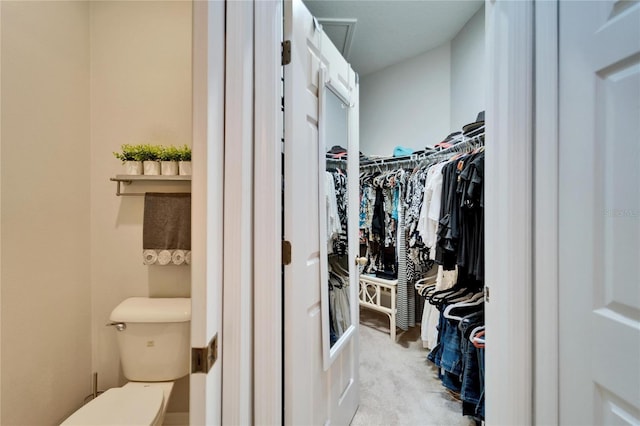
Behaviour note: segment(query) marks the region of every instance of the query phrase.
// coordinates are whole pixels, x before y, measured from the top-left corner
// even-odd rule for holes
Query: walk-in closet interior
[[[359,152],[349,152],[340,132],[326,136],[326,218],[331,346],[350,323],[349,303],[359,303],[360,375],[360,405],[351,425],[380,424],[472,424],[484,421],[484,264],[485,38],[485,10],[482,1],[340,1],[308,1],[304,3],[359,77]],[[358,301],[348,300],[345,245],[347,239],[346,158],[359,157],[359,278]]]

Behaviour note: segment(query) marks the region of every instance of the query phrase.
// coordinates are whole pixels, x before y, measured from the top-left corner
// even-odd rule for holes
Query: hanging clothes
[[[375,275],[378,277],[397,281],[396,288],[397,293],[396,306],[396,326],[403,330],[413,327],[420,318],[421,312],[416,312],[416,293],[413,286],[416,268],[413,257],[408,248],[408,231],[405,223],[407,191],[409,186],[409,179],[414,178],[410,170],[396,169],[372,174],[361,173],[360,204],[360,235],[365,246],[368,262],[362,273]],[[416,254],[416,258],[427,258]],[[376,198],[372,203],[374,193]]]
[[[483,152],[468,154],[456,153],[453,159],[405,169],[399,168],[371,173],[362,172],[360,178],[360,235],[368,263],[363,272],[373,274],[382,278],[397,278],[397,325],[402,329],[412,326],[423,317],[433,319],[429,306],[416,302],[415,282],[430,269],[435,261],[438,265],[437,286],[440,290],[452,287],[461,280],[473,286],[483,279],[484,244],[483,239]]]
[[[330,252],[342,255],[346,254],[348,246],[348,203],[347,178],[346,174],[340,169],[333,169],[326,172],[331,174],[333,181],[333,190],[337,207],[337,217],[339,230],[334,238],[333,245]]]
[[[407,280],[407,266],[408,254],[406,248],[406,236],[404,220],[404,209],[400,208],[397,212],[399,225],[397,234],[398,250],[398,272],[397,295],[397,301],[396,326],[403,330],[408,330],[409,327],[415,326],[415,319],[416,315],[415,310],[415,292],[412,284]],[[404,172],[400,176],[397,180],[399,194],[403,187]]]
[[[348,262],[347,258],[348,252],[348,218],[347,177],[344,171],[340,169],[327,170],[325,177],[325,192],[327,215],[327,223],[328,287],[330,338],[330,345],[335,344],[351,324],[351,315],[349,299],[349,272],[345,266]]]
[[[326,219],[326,238],[328,253],[333,253],[334,241],[339,238],[339,235],[342,230],[335,187],[336,187],[333,175],[328,170],[325,174],[325,197]]]
[[[425,245],[429,250],[430,254],[430,259],[435,260],[435,247],[437,236],[438,225],[440,216],[442,195],[442,170],[446,163],[440,163],[434,165],[428,169],[424,190],[423,200],[417,225],[417,231],[420,235]]]
[[[438,273],[436,284],[424,294],[431,307],[425,307],[424,316],[427,322],[422,334],[431,350],[427,358],[439,368],[439,373],[443,386],[458,395],[462,401],[462,414],[472,417],[479,421],[484,419],[484,349],[475,344],[476,331],[484,327],[483,295],[484,277],[484,149],[479,149],[453,158],[440,166],[442,178],[440,208],[437,226],[429,226],[430,214],[422,212],[418,230],[425,233],[426,244],[434,243],[435,259],[438,265]],[[438,204],[432,200],[439,183],[435,173],[439,170],[434,167],[433,176],[429,175],[425,187],[425,201],[433,205],[422,207],[427,211]],[[434,347],[433,321],[436,311],[439,315]],[[436,235],[434,241],[426,235]]]

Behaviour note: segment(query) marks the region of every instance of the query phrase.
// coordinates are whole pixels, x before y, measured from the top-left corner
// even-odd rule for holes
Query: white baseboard
[[[164,417],[163,426],[189,426],[189,412],[167,412]]]

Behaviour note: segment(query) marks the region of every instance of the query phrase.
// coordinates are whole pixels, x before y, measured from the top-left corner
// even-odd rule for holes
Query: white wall
[[[463,125],[474,122],[478,112],[485,110],[486,75],[484,6],[482,6],[465,25],[451,42],[420,55],[361,78],[360,91],[360,147],[363,154],[390,156],[397,145],[419,149],[434,145],[452,132],[461,129]]]
[[[1,215],[2,357],[1,355],[2,425],[36,425],[57,424],[73,411],[90,391],[91,377],[90,235],[89,92],[89,4],[84,2],[1,2],[2,70],[1,190],[2,198]]]
[[[366,155],[392,155],[394,147],[398,145],[418,149],[433,145],[443,139],[450,131],[450,95],[451,55],[450,42],[420,55],[360,78],[360,150]]]
[[[2,193],[1,189],[2,185],[2,175],[0,172],[0,424],[2,420],[2,369],[2,329],[1,325],[2,313],[2,243],[2,222],[1,218],[2,206]],[[2,84],[0,83],[0,129],[2,128]],[[0,48],[2,45],[2,4],[0,4]],[[0,167],[2,160],[2,132],[0,131]],[[0,53],[0,82],[2,82],[2,56]]]
[[[102,389],[126,383],[119,366],[115,329],[105,325],[113,308],[127,297],[142,296],[188,297],[190,293],[190,266],[146,266],[142,264],[142,239],[143,197],[115,197],[115,183],[109,181],[109,177],[122,173],[122,165],[111,155],[125,143],[191,144],[192,123],[191,82],[191,33],[192,27],[191,2],[125,2],[91,2],[90,31],[91,35],[91,279],[93,318],[93,367],[99,373]],[[178,381],[168,411],[188,411],[188,378]],[[137,184],[133,191],[159,190],[160,186]],[[163,190],[184,191],[184,184],[164,185]]]
[[[485,45],[485,9],[483,5],[466,24],[451,42],[451,129],[460,129],[464,125],[475,121],[478,112],[485,110],[486,74]]]

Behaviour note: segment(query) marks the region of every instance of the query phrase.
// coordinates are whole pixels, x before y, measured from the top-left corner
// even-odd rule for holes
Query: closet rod
[[[388,170],[388,169],[392,168],[415,167],[420,164],[420,160],[417,157],[413,159],[408,159],[388,160],[380,162],[371,163],[360,165],[360,171],[377,170],[383,171],[382,169]]]
[[[481,133],[468,138],[463,139],[463,141],[456,144],[448,148],[432,153],[423,159],[429,161],[454,154],[468,151],[484,145],[484,132]]]
[[[375,160],[366,164],[360,165],[360,171],[372,171],[392,168],[415,167],[436,162],[449,157],[454,154],[469,151],[479,146],[484,146],[484,132],[470,137],[464,138],[462,142],[457,143],[450,147],[439,151],[431,152],[427,154],[413,155],[408,158],[404,157]]]
[[[326,162],[328,166],[330,166],[338,168],[346,168],[348,163],[346,159],[342,159],[326,158]]]

